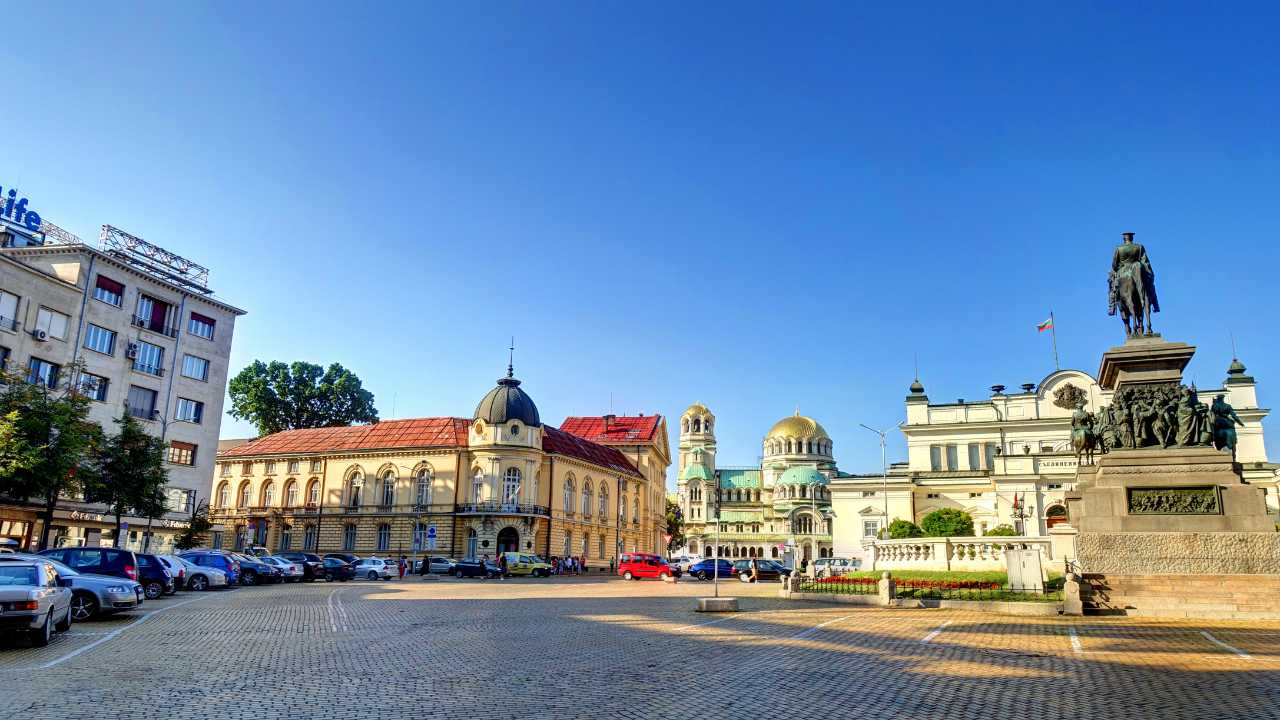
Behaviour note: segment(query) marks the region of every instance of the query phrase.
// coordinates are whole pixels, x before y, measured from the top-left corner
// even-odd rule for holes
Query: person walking
[[[505,553],[500,553],[498,564],[500,570],[499,579],[505,579],[507,572],[507,558]]]
[[[400,580],[403,580],[405,576],[407,567],[407,563],[406,556],[401,555],[398,563],[399,577]]]

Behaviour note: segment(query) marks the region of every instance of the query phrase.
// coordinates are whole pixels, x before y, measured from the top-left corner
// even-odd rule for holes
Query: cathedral
[[[697,402],[684,411],[680,420],[678,495],[685,523],[686,553],[708,557],[743,558],[757,557],[797,562],[832,556],[832,518],[829,482],[837,473],[830,436],[818,422],[797,412],[776,422],[762,440],[762,463],[753,467],[716,467],[715,415],[705,406]]]

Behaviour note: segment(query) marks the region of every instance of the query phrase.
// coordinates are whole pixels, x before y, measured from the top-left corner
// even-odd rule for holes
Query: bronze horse
[[[1151,316],[1160,310],[1154,282],[1154,273],[1144,247],[1133,240],[1134,232],[1123,233],[1123,242],[1114,250],[1112,267],[1109,277],[1109,314],[1114,315],[1119,311],[1129,337],[1154,335]]]

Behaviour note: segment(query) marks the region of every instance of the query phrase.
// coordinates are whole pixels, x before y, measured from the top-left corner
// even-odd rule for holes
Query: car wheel
[[[366,577],[370,580],[375,580],[379,579],[378,573],[374,571],[370,571]]]
[[[44,647],[50,644],[53,629],[52,616],[52,611],[51,611],[40,628],[29,631],[29,636],[31,643],[34,647]]]
[[[324,580],[327,582],[333,582],[334,578],[331,572],[324,572]]]
[[[701,581],[708,581],[708,575],[706,571],[702,570],[697,573],[697,578]]]
[[[154,600],[160,598],[164,593],[164,585],[156,581],[148,581],[144,586],[144,594],[147,600]]]
[[[55,626],[55,630],[59,632],[65,632],[70,630],[73,620],[69,605],[62,621],[58,622]]]
[[[741,574],[738,576],[740,581],[744,583],[748,583],[752,582],[750,575]]]
[[[203,591],[208,589],[208,581],[206,577],[202,575],[195,575],[188,581],[188,586],[191,590],[198,591]]]
[[[95,597],[87,593],[75,593],[71,600],[71,613],[74,621],[79,622],[88,621],[98,613],[99,609],[99,603]]]
[[[455,569],[452,574],[453,574],[455,578],[460,579],[463,577],[463,572],[459,569]]]
[[[241,577],[241,584],[245,586],[252,586],[257,584],[257,574],[252,571],[245,571]]]
[[[632,572],[630,571],[626,571],[623,576],[625,580],[631,580],[635,579]]]

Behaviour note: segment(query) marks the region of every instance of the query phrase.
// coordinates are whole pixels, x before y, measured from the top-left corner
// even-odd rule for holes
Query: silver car
[[[261,556],[257,558],[262,562],[278,567],[282,573],[282,580],[286,582],[301,582],[304,576],[304,572],[301,566],[287,559],[276,556]]]
[[[9,562],[13,558],[44,561],[50,563],[62,579],[68,580],[72,591],[71,614],[74,622],[85,622],[95,617],[137,609],[142,604],[144,597],[142,586],[138,583],[124,578],[105,575],[81,573],[58,561],[48,557],[26,554],[19,554],[0,557],[0,563]]]
[[[377,579],[390,580],[393,576],[393,570],[394,566],[389,562],[379,558],[364,558],[357,561],[353,566],[356,579],[366,578],[370,580],[379,580]]]
[[[44,560],[14,559],[12,554],[6,554],[5,560],[0,563],[0,630],[24,632],[35,647],[48,646],[54,631],[65,632],[72,624],[71,603],[72,593],[68,581],[61,578],[51,562]]]
[[[175,556],[168,556],[179,562],[185,571],[185,587],[190,590],[201,591],[217,588],[224,588],[228,586],[227,574],[218,568],[200,566],[195,564],[183,558]]]

